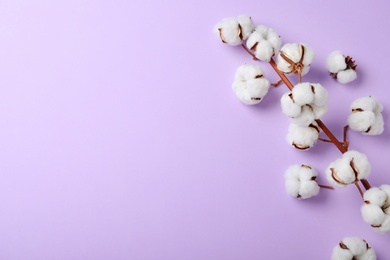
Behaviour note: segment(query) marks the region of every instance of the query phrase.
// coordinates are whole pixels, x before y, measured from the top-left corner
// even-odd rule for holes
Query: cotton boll
[[[355,70],[349,69],[347,70],[343,70],[337,73],[337,81],[343,84],[345,84],[354,81],[357,77],[357,72]]]
[[[314,114],[315,119],[320,119],[327,111],[327,105],[321,106],[319,106],[311,105],[311,108]]]
[[[347,56],[343,55],[340,51],[335,51],[331,53],[330,53],[327,58],[327,67],[328,71],[332,74],[329,74],[339,82],[343,84],[349,83],[357,78],[356,67],[357,67],[354,60],[349,56]]]
[[[293,96],[291,92],[286,92],[281,98],[281,105],[283,113],[289,117],[296,117],[300,115],[302,108],[302,107],[296,104],[293,98]]]
[[[383,106],[372,96],[360,98],[352,102],[351,106],[350,104],[351,113],[348,117],[348,124],[352,130],[361,132],[362,134],[369,135],[378,135],[382,134],[384,130],[384,126],[383,117],[381,113],[383,110]]]
[[[296,103],[301,106],[312,103],[312,102],[314,98],[314,88],[309,84],[311,83],[300,83],[296,85],[295,85],[292,91],[295,103]]]
[[[316,118],[312,108],[308,105],[304,105],[306,106],[303,106],[301,112],[299,116],[292,118],[291,117],[291,122],[298,125],[302,125],[307,126],[311,124]]]
[[[359,151],[350,150],[343,154],[343,158],[347,158],[351,167],[357,176],[358,179],[366,179],[369,175],[371,171],[371,165],[369,161],[368,160],[367,156],[362,153],[358,152]]]
[[[253,31],[254,27],[253,23],[250,17],[245,15],[242,15],[237,18],[233,17],[225,18],[221,21],[217,23],[213,30],[216,35],[222,40],[222,42],[232,46],[236,46],[242,44],[242,41],[246,39],[250,34]]]
[[[390,232],[390,185],[383,185],[380,187],[372,187],[364,193],[364,203],[361,208],[362,217],[365,222],[369,224],[377,231],[381,233]]]
[[[260,60],[269,62],[272,56],[279,51],[281,42],[278,34],[271,28],[261,25],[255,27],[254,32],[250,35],[247,41],[247,48],[254,51],[255,57]]]
[[[266,41],[262,40],[264,41],[260,41],[256,47],[255,52],[255,57],[262,61],[266,61],[269,62],[271,58],[274,54],[274,50],[270,42]]]
[[[342,158],[339,158],[335,161],[331,163],[325,171],[328,182],[333,185],[340,187],[344,187],[349,184],[353,183],[356,179],[355,175],[352,168],[350,166],[350,161],[346,158],[340,157]]]
[[[366,260],[376,260],[376,256],[375,252],[365,241],[360,238],[356,237],[346,237],[336,246],[335,246],[333,250],[331,260],[349,260],[353,259]]]
[[[361,112],[351,113],[348,117],[347,121],[349,126],[352,130],[361,132],[365,132],[370,130],[370,126],[375,122],[375,114],[371,111],[363,111]]]
[[[240,39],[239,34],[240,34],[238,22],[236,18],[231,17],[229,18],[225,18],[214,27],[214,33],[220,37],[223,43],[225,43],[232,46],[236,46],[241,44],[242,43],[242,39]]]
[[[382,224],[386,216],[380,207],[376,205],[372,204],[364,204],[361,208],[361,213],[364,221],[369,224],[374,226],[378,226]]]
[[[290,124],[289,131],[288,130],[287,140],[289,144],[298,149],[305,150],[311,148],[315,143],[318,139],[319,135],[319,127],[318,127],[315,122],[314,124],[307,126],[302,126],[294,124]]]
[[[366,201],[370,203],[371,204],[379,205],[383,205],[387,199],[388,195],[387,194],[383,189],[382,191],[382,185],[380,188],[376,187],[372,187],[364,193],[364,201]]]
[[[312,83],[311,86],[315,89],[313,90],[314,94],[313,104],[316,106],[324,106],[327,104],[328,98],[328,93],[327,91],[321,84],[317,83]]]
[[[279,53],[277,57],[277,65],[278,69],[284,73],[293,73],[299,75],[304,75],[308,72],[310,68],[310,64],[311,64],[315,56],[313,51],[311,48],[304,44],[290,43],[286,43],[282,48]]]
[[[239,15],[237,19],[241,27],[243,40],[246,40],[253,31],[254,29],[254,24],[250,16],[246,15]]]
[[[295,165],[291,166],[286,170],[285,175],[285,187],[288,194],[294,197],[305,199],[318,195],[320,188],[318,184],[315,180],[317,174],[313,168],[307,165],[301,164],[303,165]]]
[[[346,69],[347,65],[345,62],[345,57],[342,53],[341,51],[334,51],[328,55],[327,59],[326,66],[329,72],[334,73],[336,73],[342,70]]]

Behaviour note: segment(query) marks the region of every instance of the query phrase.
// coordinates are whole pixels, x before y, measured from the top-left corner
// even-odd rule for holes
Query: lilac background
[[[346,121],[350,102],[359,97],[373,95],[385,105],[384,118],[389,121],[388,60],[390,56],[388,27],[390,20],[387,1],[235,1],[219,0],[211,1],[69,0],[65,1],[41,0],[0,0],[0,260],[48,259],[329,259],[333,248],[344,236],[360,236],[376,249],[379,259],[390,259],[390,235],[380,235],[363,222],[360,213],[361,200],[355,186],[333,191],[324,190],[313,200],[299,201],[287,195],[284,189],[284,170],[293,163],[309,163],[320,173],[319,182],[326,184],[323,172],[329,163],[341,155],[333,145],[320,143],[309,152],[299,152],[288,146],[285,139],[289,121],[281,112],[279,98],[287,89],[283,86],[272,90],[260,105],[251,107],[242,105],[230,90],[235,68],[244,63],[255,63],[241,49],[224,46],[212,33],[212,28],[220,19],[245,13],[252,15],[255,22],[271,26],[281,34],[284,42],[305,42],[315,50],[317,57],[306,80],[322,83],[330,91],[329,111],[323,121],[339,138]],[[372,174],[369,179],[372,185],[390,183],[388,164],[390,129],[381,136],[373,137],[350,133],[351,147],[366,153],[372,164]],[[351,85],[341,85],[331,79],[324,68],[326,55],[337,48],[354,57],[358,64],[359,79]],[[267,64],[261,64],[271,82],[279,79]]]

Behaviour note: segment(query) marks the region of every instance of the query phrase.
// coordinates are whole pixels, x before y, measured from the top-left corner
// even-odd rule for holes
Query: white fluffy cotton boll
[[[346,56],[340,51],[334,51],[328,55],[327,60],[326,66],[328,70],[331,74],[329,74],[339,82],[343,84],[349,83],[357,78],[356,67],[357,67],[355,63],[351,57],[350,56]]]
[[[304,105],[306,106],[302,106],[301,113],[296,117],[290,119],[292,123],[299,125],[309,126],[316,118],[316,116],[311,106],[309,105]]]
[[[242,44],[242,41],[247,39],[253,30],[254,29],[254,25],[250,17],[246,15],[241,15],[237,18],[233,17],[225,18],[214,26],[214,32],[222,41],[222,42],[232,46],[236,46]]]
[[[345,153],[339,158],[335,161],[330,164],[326,170],[326,175],[328,182],[335,186],[342,187],[355,182],[362,179],[366,179],[369,175],[371,171],[371,165],[365,155],[359,152],[351,150]]]
[[[250,50],[254,51],[255,56],[260,60],[269,62],[272,56],[274,56],[279,51],[281,43],[280,36],[271,28],[262,25],[258,25],[253,32],[248,38],[246,45]]]
[[[334,51],[328,55],[326,63],[326,66],[329,72],[334,73],[336,73],[342,70],[346,69],[347,66],[345,62],[345,57],[341,51]]]
[[[354,259],[365,260],[376,260],[376,255],[374,250],[368,245],[366,241],[360,238],[356,237],[346,237],[336,246],[334,247],[331,258],[333,260],[350,260]]]
[[[291,73],[303,75],[307,74],[310,69],[310,66],[315,56],[314,51],[310,47],[305,44],[291,43],[286,43],[281,49],[277,57],[277,65],[278,69],[287,74]]]
[[[281,105],[283,113],[289,117],[291,117],[291,118],[299,116],[301,113],[302,108],[300,105],[296,104],[293,98],[293,96],[291,92],[286,92],[281,98]]]
[[[356,175],[356,176],[359,180],[362,179],[366,179],[370,175],[371,169],[371,165],[366,155],[357,151],[353,150],[349,150],[351,151],[348,151],[342,155],[343,158],[347,158],[350,162],[350,165]]]
[[[294,99],[295,103],[296,103],[301,106],[312,103],[314,99],[314,87],[312,87],[310,83],[304,82],[306,83],[300,83],[294,86],[293,90],[292,88],[292,92]]]
[[[294,197],[302,199],[306,199],[315,196],[319,194],[320,187],[316,181],[317,174],[315,170],[311,166],[302,164],[300,165],[295,165],[291,166],[286,170],[285,175],[285,187],[288,194]]]
[[[287,136],[287,141],[289,144],[297,149],[304,150],[306,150],[314,146],[315,142],[318,140],[319,136],[320,129],[317,124],[314,122],[308,126],[302,126],[294,124],[290,124],[290,125]]]
[[[269,81],[263,76],[263,72],[259,66],[251,65],[242,65],[236,70],[235,79],[232,86],[235,93],[238,99],[243,103],[247,105],[253,105],[259,103],[268,92],[270,85]]]
[[[346,69],[348,70],[343,70],[337,73],[337,77],[336,78],[339,83],[346,84],[355,80],[356,78],[357,80],[357,73],[356,71],[351,69]]]
[[[382,134],[384,130],[384,126],[383,117],[381,113],[383,110],[383,106],[373,97],[370,96],[357,99],[350,105],[351,113],[347,119],[349,127],[354,131],[358,131],[366,135],[378,135]]]
[[[364,203],[361,208],[362,217],[364,221],[372,226],[377,232],[383,233],[390,232],[390,185],[383,185],[379,187],[372,187],[364,193]]]

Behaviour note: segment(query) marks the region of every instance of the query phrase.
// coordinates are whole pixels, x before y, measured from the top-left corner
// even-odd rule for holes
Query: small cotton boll
[[[254,29],[254,25],[250,17],[245,15],[242,15],[237,18],[233,17],[225,18],[223,20],[216,24],[213,30],[216,35],[222,40],[222,42],[232,46],[237,46],[241,44],[243,40],[247,39],[250,34]]]
[[[354,182],[356,178],[354,173],[352,169],[349,164],[349,160],[347,158],[343,158],[341,157],[336,160],[329,165],[325,172],[327,180],[332,185],[340,187],[344,187],[349,184]]]
[[[295,85],[292,91],[295,103],[301,106],[312,103],[312,102],[314,98],[314,88],[309,84],[311,83],[300,83],[296,85]]]
[[[318,184],[315,180],[317,174],[314,169],[307,165],[301,164],[303,165],[295,165],[291,166],[286,170],[285,175],[285,187],[288,194],[294,197],[298,198],[305,199],[318,195],[320,188]]]
[[[347,121],[349,126],[352,130],[361,132],[365,132],[370,130],[370,126],[375,122],[375,114],[371,111],[361,111],[363,112],[358,112],[352,113],[348,116]]]
[[[300,115],[302,108],[302,107],[296,104],[293,98],[293,96],[291,92],[286,92],[281,98],[281,105],[283,113],[289,117],[296,117]]]
[[[290,124],[289,131],[288,130],[287,140],[289,144],[298,149],[305,150],[311,148],[315,143],[318,139],[319,135],[319,128],[315,122],[313,125],[307,126],[301,126],[294,124]]]
[[[371,169],[371,165],[366,155],[357,151],[351,150],[346,152],[342,155],[343,157],[348,159],[350,166],[357,175],[358,180],[359,179],[365,179],[370,175]]]
[[[231,18],[225,18],[214,27],[214,33],[219,36],[223,43],[225,43],[232,46],[236,46],[241,44],[242,42],[242,38],[241,40],[239,34],[240,36],[239,25],[237,19],[233,17],[229,17]]]
[[[249,37],[246,44],[247,48],[254,51],[255,56],[260,60],[269,62],[272,56],[279,51],[280,47],[280,38],[278,34],[271,28],[261,25],[255,27],[254,31]]]
[[[378,226],[382,224],[385,218],[385,215],[381,208],[381,207],[378,206],[373,204],[363,204],[363,206],[361,208],[361,213],[364,221],[369,224],[371,225]]]
[[[263,41],[265,40],[259,42],[255,49],[255,55],[259,60],[269,62],[271,58],[274,54],[274,50],[271,44],[267,41]]]
[[[345,61],[345,57],[341,51],[334,51],[328,55],[326,65],[328,71],[332,73],[336,73],[342,70],[346,69],[347,65]]]
[[[346,84],[353,81],[357,78],[357,73],[356,71],[351,69],[346,69],[348,70],[343,70],[337,73],[337,78],[336,78],[339,83]]]
[[[379,205],[383,205],[387,199],[387,195],[388,196],[384,190],[381,189],[383,188],[374,187],[372,187],[364,193],[364,201],[367,201],[372,204]]]
[[[304,105],[306,106],[302,106],[301,112],[299,116],[292,118],[291,117],[291,122],[298,125],[302,125],[307,126],[311,124],[316,118],[316,117],[313,111],[312,107],[308,106],[310,105]]]
[[[253,31],[254,29],[254,24],[250,16],[246,15],[239,15],[237,19],[239,24],[240,24],[242,32],[242,35],[243,39],[241,40],[246,40]]]
[[[259,66],[251,65],[241,65],[236,71],[235,76],[235,80],[233,83],[232,87],[238,99],[243,103],[247,105],[253,105],[259,103],[268,92],[270,84],[268,80],[263,77],[262,71]]]
[[[316,83],[317,84],[311,83],[311,85],[314,89],[314,95],[313,104],[316,106],[324,106],[327,104],[328,98],[328,94],[327,90],[321,85],[322,84]]]

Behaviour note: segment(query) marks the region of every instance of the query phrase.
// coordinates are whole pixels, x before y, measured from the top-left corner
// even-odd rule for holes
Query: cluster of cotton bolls
[[[334,51],[328,55],[326,64],[327,68],[330,73],[330,75],[334,78],[339,82],[343,84],[349,83],[357,78],[356,68],[357,66],[354,61],[350,56],[346,56],[340,51]]]
[[[336,246],[334,247],[331,258],[333,260],[351,260],[355,259],[364,260],[376,260],[376,254],[373,248],[368,245],[366,241],[358,237],[346,237]]]
[[[292,73],[303,76],[309,72],[311,64],[315,56],[314,51],[310,47],[305,44],[291,43],[286,43],[282,48],[279,53],[277,57],[277,65],[278,69],[284,73],[288,74]]]
[[[351,150],[346,152],[339,158],[330,164],[326,170],[327,181],[333,185],[340,187],[344,187],[349,184],[355,183],[360,180],[365,179],[368,177],[371,171],[371,165],[366,155],[357,151]]]
[[[381,233],[390,232],[390,185],[382,185],[379,187],[373,187],[368,190],[364,193],[364,203],[361,209],[362,216],[365,222],[369,224],[377,231]]]
[[[374,98],[372,96],[360,98],[352,102],[351,106],[350,104],[351,113],[348,118],[348,124],[351,129],[362,133],[368,135],[379,135],[383,133],[384,129],[384,125],[382,113],[384,107]]]
[[[294,197],[302,199],[306,199],[315,196],[319,194],[320,188],[316,180],[317,174],[315,170],[311,166],[303,164],[298,164],[289,167],[285,173],[285,186],[287,193]]]
[[[252,65],[241,65],[236,71],[235,75],[235,79],[232,86],[235,93],[238,99],[243,103],[247,105],[253,105],[259,103],[268,92],[269,86],[270,88],[270,83],[263,75],[262,69],[258,66]]]
[[[321,84],[317,83],[299,83],[291,91],[284,94],[281,99],[281,104],[283,113],[289,117],[290,117],[293,124],[309,126],[313,121],[322,117],[326,113],[327,109],[327,105],[328,95],[327,91]]]

